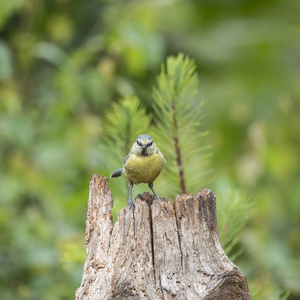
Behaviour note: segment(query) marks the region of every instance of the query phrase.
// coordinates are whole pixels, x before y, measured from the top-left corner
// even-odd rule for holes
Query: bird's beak
[[[146,149],[147,147],[147,145],[143,144],[142,147],[142,149]]]

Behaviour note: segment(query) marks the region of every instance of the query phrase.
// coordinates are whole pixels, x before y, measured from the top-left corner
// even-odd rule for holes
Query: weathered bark
[[[100,175],[94,175],[91,182],[86,225],[86,238],[87,256],[83,273],[82,282],[76,293],[76,299],[98,299],[102,300],[115,299],[210,299],[251,299],[249,292],[246,278],[241,272],[228,258],[220,246],[216,215],[216,202],[215,195],[207,189],[196,194],[177,196],[174,203],[169,200],[154,200],[154,196],[146,193],[137,197],[134,211],[127,206],[120,210],[117,221],[114,226],[111,213],[113,200],[109,185],[108,179]]]

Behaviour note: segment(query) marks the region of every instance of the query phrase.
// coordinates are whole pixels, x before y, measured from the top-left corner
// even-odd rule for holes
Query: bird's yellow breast
[[[125,174],[128,180],[134,184],[145,183],[151,183],[157,178],[161,171],[164,165],[165,160],[161,153],[157,153],[147,156],[141,156],[131,155],[124,165],[125,170]]]

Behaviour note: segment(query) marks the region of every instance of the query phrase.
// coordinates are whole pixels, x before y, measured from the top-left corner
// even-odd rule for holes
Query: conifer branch
[[[186,194],[186,187],[185,182],[184,173],[183,169],[182,164],[181,152],[179,146],[178,127],[177,121],[176,118],[175,103],[176,102],[172,101],[171,109],[172,109],[173,116],[173,120],[174,132],[173,137],[176,155],[177,156],[176,161],[179,169],[179,173],[181,192],[182,194]]]
[[[252,205],[251,201],[246,197],[238,190],[232,190],[227,193],[222,193],[218,200],[218,219],[220,239],[221,245],[227,255],[233,260],[243,252],[243,248],[236,251],[236,247],[240,240],[241,233],[250,217],[251,213]]]
[[[195,65],[193,61],[181,53],[177,56],[168,58],[166,64],[162,66],[161,72],[157,79],[158,87],[154,89],[153,94],[155,104],[154,109],[156,114],[155,138],[166,159],[167,163],[164,169],[167,169],[168,177],[163,178],[165,181],[162,189],[167,196],[178,194],[185,194],[199,191],[202,185],[203,189],[206,183],[210,181],[208,176],[209,170],[206,166],[207,156],[203,151],[204,147],[201,141],[204,134],[200,129],[202,110],[202,102],[195,97],[198,92],[198,77],[195,71]]]
[[[105,164],[108,170],[106,176],[109,176],[110,173],[122,167],[124,160],[137,136],[141,134],[148,133],[150,129],[151,116],[148,114],[138,98],[134,97],[130,97],[123,99],[119,102],[112,105],[111,112],[107,113],[105,123],[104,122],[101,144],[101,149],[105,158],[104,164]],[[129,190],[125,178],[121,178],[117,181],[112,181],[111,184],[113,186],[115,193],[115,199],[119,199],[123,202],[126,198]],[[125,183],[120,184],[120,180]]]

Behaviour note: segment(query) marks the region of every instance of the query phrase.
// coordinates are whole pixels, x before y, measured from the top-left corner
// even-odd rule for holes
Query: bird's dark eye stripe
[[[141,147],[144,145],[138,140],[136,140],[136,143]],[[148,143],[147,142],[146,147],[147,147],[151,146],[153,143],[153,141],[152,141]]]

